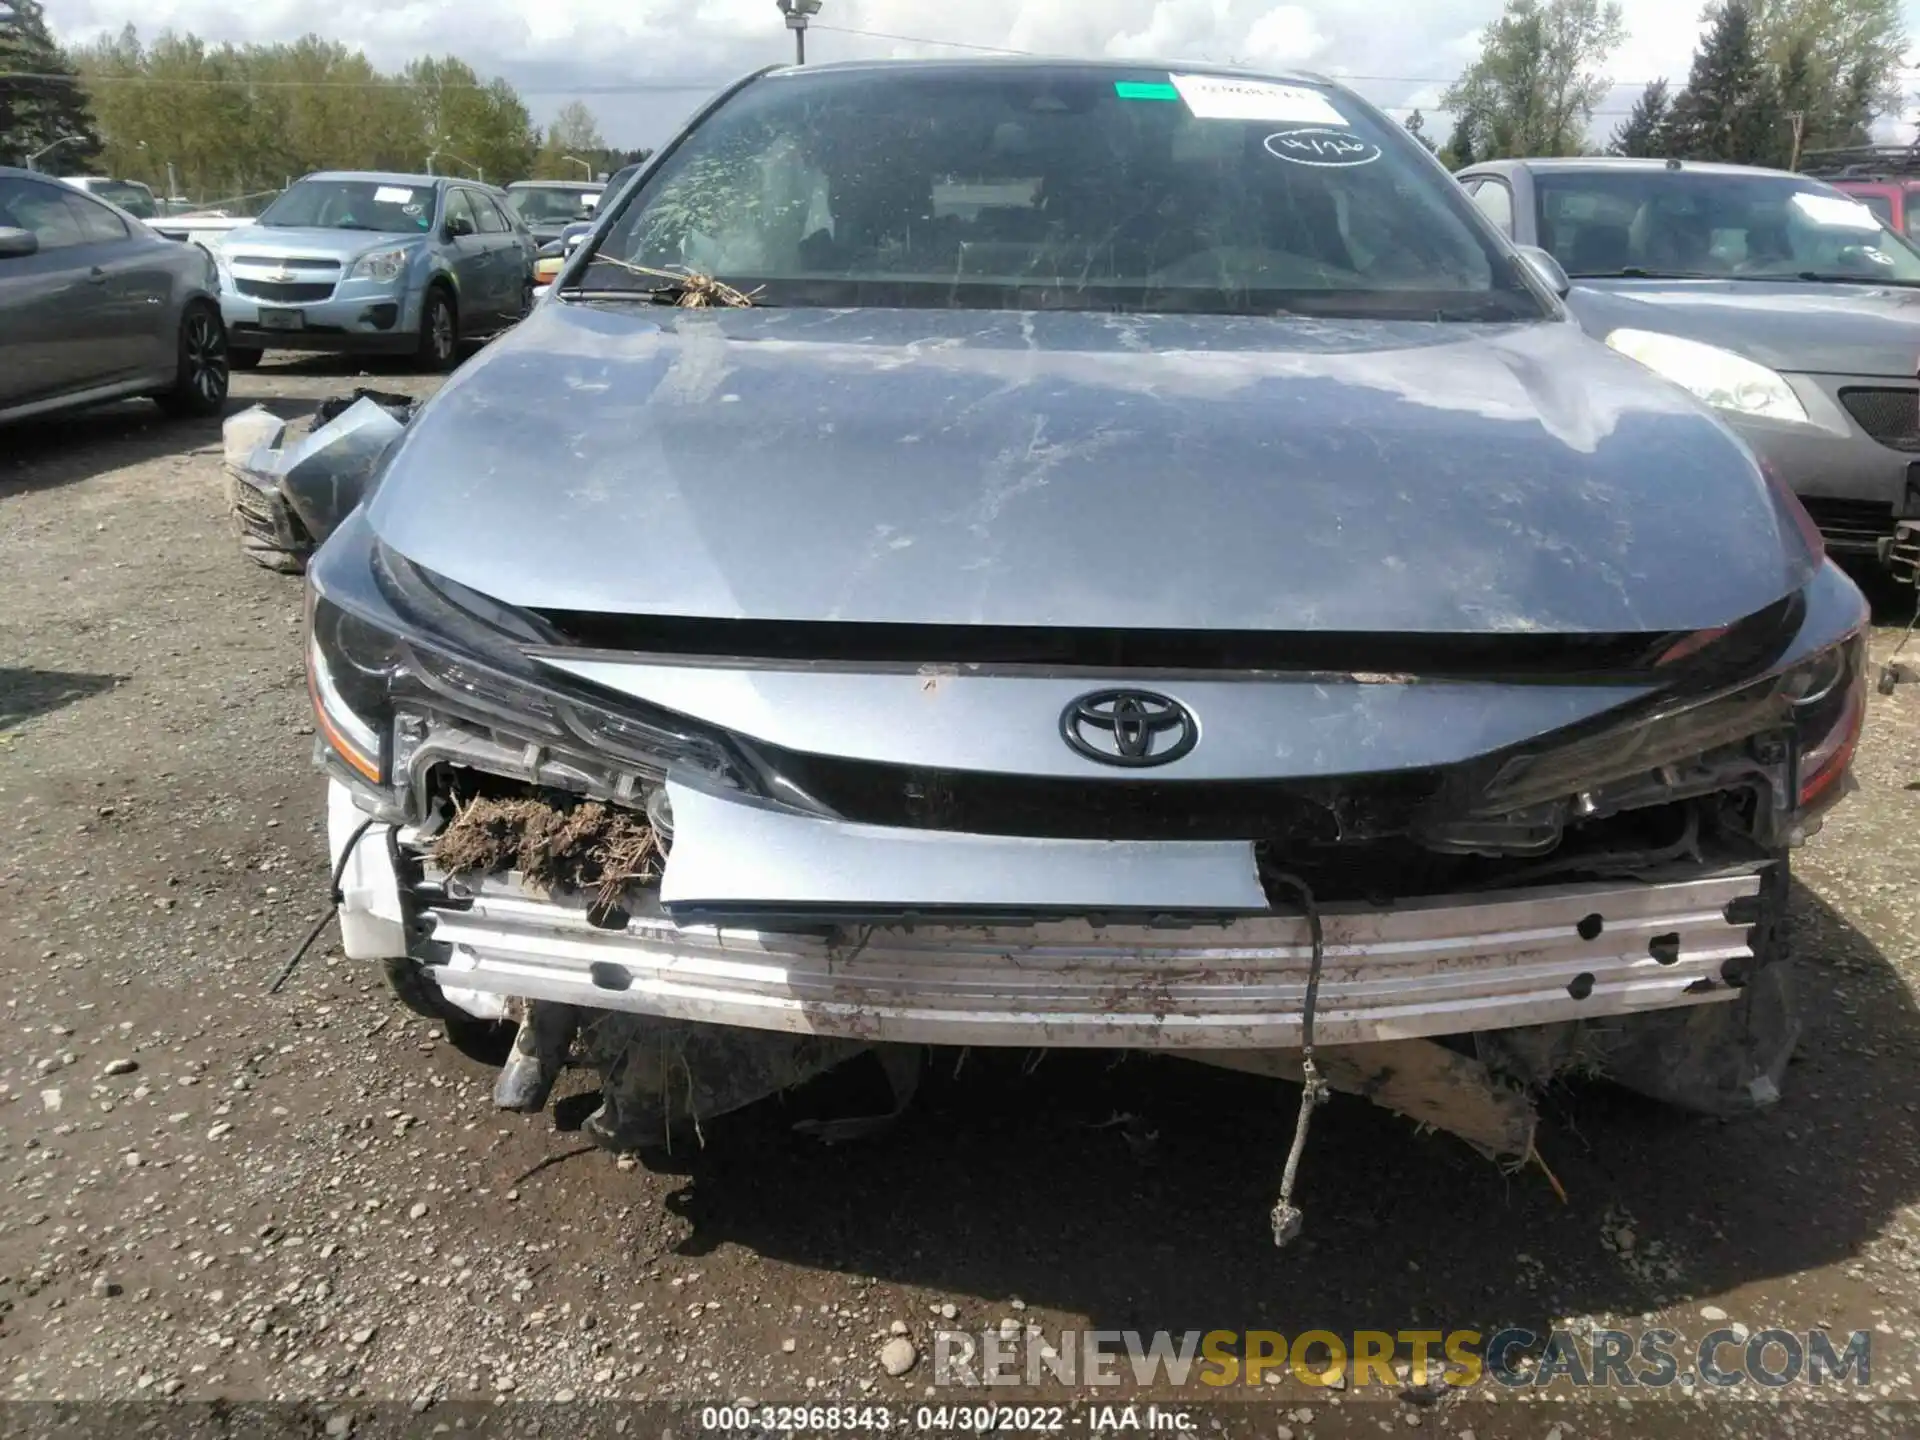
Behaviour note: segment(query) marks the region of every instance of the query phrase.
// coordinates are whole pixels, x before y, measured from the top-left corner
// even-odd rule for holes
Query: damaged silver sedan
[[[1571,1068],[1717,1114],[1769,1103],[1798,1035],[1785,926],[1789,857],[1843,793],[1864,713],[1864,605],[1794,501],[1692,397],[1584,337],[1560,305],[1552,265],[1512,250],[1400,126],[1322,80],[1099,64],[986,62],[775,69],[720,96],[630,187],[533,315],[423,409],[309,569],[309,663],[346,953],[384,966],[406,1003],[456,1024],[518,1024],[496,1098],[533,1110],[567,1063],[600,1069],[603,1101],[588,1130],[609,1148],[640,1148],[871,1049],[905,1101],[925,1046],[1138,1048],[1306,1082],[1303,1118],[1327,1086],[1354,1090],[1511,1159],[1533,1153],[1531,1092]]]

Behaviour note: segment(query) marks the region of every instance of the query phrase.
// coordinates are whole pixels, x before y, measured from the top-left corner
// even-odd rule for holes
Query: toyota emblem
[[[1145,691],[1114,689],[1085,694],[1067,705],[1060,720],[1062,736],[1073,751],[1100,764],[1131,768],[1162,766],[1181,759],[1194,749],[1200,736],[1197,720],[1185,706],[1167,696]]]

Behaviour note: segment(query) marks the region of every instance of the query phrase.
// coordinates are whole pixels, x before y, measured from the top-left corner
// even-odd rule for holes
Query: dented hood
[[[1232,630],[1653,632],[1718,625],[1761,609],[1811,577],[1814,559],[1742,444],[1685,395],[1561,321],[1516,325],[913,310],[684,310],[554,301],[478,357],[426,407],[394,451],[368,514],[381,538],[417,563],[510,604],[544,609],[768,620]]]

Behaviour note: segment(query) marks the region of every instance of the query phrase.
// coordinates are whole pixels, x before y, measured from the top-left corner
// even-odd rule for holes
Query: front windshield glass
[[[151,192],[143,185],[121,181],[109,181],[94,184],[92,188],[94,193],[138,218],[145,219],[156,218],[157,205]]]
[[[1476,220],[1458,188],[1394,125],[1339,94],[1302,84],[1067,65],[868,69],[772,75],[748,85],[691,133],[616,217],[580,278],[582,292],[635,291],[663,284],[651,271],[690,269],[780,305],[1032,308],[1266,314],[1289,311],[1401,318],[1508,319],[1543,315],[1546,306]]]
[[[598,190],[565,189],[544,187],[509,190],[508,203],[526,224],[562,224],[591,218],[599,197]]]
[[[1596,169],[1536,174],[1541,240],[1572,278],[1639,274],[1763,280],[1799,278],[1920,284],[1920,251],[1886,228],[1869,207],[1824,185],[1787,176],[1656,169]]]
[[[408,183],[367,180],[302,180],[292,186],[262,214],[256,224],[279,228],[313,228],[374,231],[384,233],[419,233],[431,229],[435,198],[432,188]]]

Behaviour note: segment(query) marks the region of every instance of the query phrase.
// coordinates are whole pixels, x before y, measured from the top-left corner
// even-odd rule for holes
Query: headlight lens
[[[1804,813],[1823,811],[1840,798],[1863,730],[1867,704],[1866,635],[1860,634],[1817,655],[1783,677],[1783,688],[1792,698],[1798,757],[1798,808]]]
[[[733,760],[716,740],[679,730],[670,715],[655,720],[552,683],[518,648],[536,638],[493,602],[447,582],[433,581],[398,558],[380,567],[379,584],[399,613],[375,622],[334,601],[308,572],[306,665],[316,728],[341,763],[376,786],[403,784],[404,757],[396,758],[396,719],[435,713],[482,726],[491,732],[579,756],[603,757],[657,779],[682,765],[738,788],[742,782]]]
[[[1671,335],[1629,328],[1616,330],[1607,336],[1607,345],[1686,389],[1712,406],[1738,414],[1795,423],[1807,423],[1809,418],[1802,403],[1779,373],[1725,349]]]
[[[362,256],[354,262],[348,274],[348,279],[370,279],[382,282],[389,282],[399,277],[412,254],[414,247],[401,246],[370,252]]]
[[[318,730],[342,762],[374,784],[384,783],[392,735],[391,680],[401,667],[400,646],[392,639],[321,596],[310,586],[307,593],[307,630],[306,663],[310,695]]]

